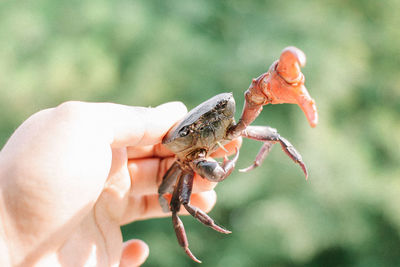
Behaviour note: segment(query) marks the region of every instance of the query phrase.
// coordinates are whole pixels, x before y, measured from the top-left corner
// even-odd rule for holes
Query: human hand
[[[133,240],[123,243],[120,229],[121,225],[137,220],[170,215],[162,212],[158,202],[157,189],[163,175],[174,160],[173,155],[160,144],[163,137],[171,126],[187,112],[183,104],[175,102],[162,105],[156,108],[131,107],[108,103],[96,103],[66,102],[58,107],[41,111],[33,115],[17,129],[0,153],[0,266],[82,266],[90,263],[97,266],[137,266],[144,262],[148,254],[148,247],[143,241]],[[213,183],[196,175],[191,203],[208,212],[216,202]],[[233,152],[235,146],[240,146],[240,138],[227,145],[228,151]],[[217,151],[215,156],[223,156],[224,151]]]

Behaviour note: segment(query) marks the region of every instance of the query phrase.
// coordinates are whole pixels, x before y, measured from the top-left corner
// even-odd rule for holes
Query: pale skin
[[[145,261],[149,253],[149,247],[141,240],[131,240],[123,243],[120,226],[134,221],[171,215],[163,212],[158,202],[157,190],[164,174],[174,160],[173,154],[160,144],[163,137],[174,124],[186,114],[186,107],[180,102],[167,103],[155,108],[132,107],[108,103],[67,102],[55,108],[43,110],[31,116],[17,129],[0,152],[0,266],[139,266]],[[216,200],[216,195],[213,190],[216,184],[196,175],[191,203],[205,211],[210,211]],[[225,147],[231,155],[241,143],[241,139],[236,139]],[[214,154],[215,157],[223,157],[226,153],[222,149]]]

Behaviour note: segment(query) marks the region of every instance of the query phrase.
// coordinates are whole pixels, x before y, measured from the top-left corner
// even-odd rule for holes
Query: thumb
[[[119,267],[132,267],[139,266],[144,263],[147,258],[149,254],[149,247],[144,241],[136,239],[134,239],[126,242],[124,242],[121,257],[120,263]]]
[[[108,114],[104,116],[109,118],[109,124],[113,129],[112,147],[152,145],[161,142],[162,138],[173,125],[186,114],[187,110],[184,104],[180,102],[169,102],[154,108],[132,107],[114,104],[105,104],[103,105],[109,107],[104,109]]]
[[[159,143],[171,127],[187,113],[186,106],[180,102],[171,102],[163,104],[153,108],[129,106],[111,103],[92,103],[72,101],[65,104],[59,105],[58,110],[64,111],[60,113],[72,118],[76,121],[83,122],[84,126],[93,127],[89,129],[95,130],[93,137],[98,136],[105,139],[107,143],[110,143],[113,148],[118,148],[130,146],[138,146],[153,145]],[[64,122],[65,118],[61,116],[61,120],[57,117],[58,121]],[[82,128],[80,123],[78,127]]]

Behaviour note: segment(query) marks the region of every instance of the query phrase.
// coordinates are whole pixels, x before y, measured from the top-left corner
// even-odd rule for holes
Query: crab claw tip
[[[283,57],[287,56],[291,56],[295,57],[297,61],[301,67],[304,67],[306,63],[306,57],[304,52],[298,48],[294,46],[290,46],[283,49],[281,55]]]
[[[254,169],[256,167],[258,167],[254,164],[250,165],[249,167],[241,169],[239,169],[239,173],[240,172],[244,173]]]
[[[229,230],[228,230],[216,225],[213,229],[219,232],[225,234],[229,234],[233,232]]]
[[[312,119],[310,119],[308,120],[311,127],[314,128],[316,127],[318,123],[318,119],[317,115]]]
[[[303,162],[299,162],[300,165],[302,169],[305,176],[306,181],[308,181],[308,172],[306,167],[304,163]]]
[[[190,249],[186,247],[185,250],[186,254],[194,261],[198,263],[203,263],[198,259],[194,256],[194,255],[190,250]]]
[[[296,96],[295,94],[296,101],[297,103],[304,113],[311,127],[314,128],[318,123],[318,115],[317,108],[315,102],[315,100],[311,98],[307,90],[303,85],[300,89],[300,93],[299,91]]]

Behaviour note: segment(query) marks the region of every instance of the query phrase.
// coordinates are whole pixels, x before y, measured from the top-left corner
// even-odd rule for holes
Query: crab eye
[[[223,109],[227,106],[227,102],[225,101],[221,101],[217,103],[216,108],[219,109]]]
[[[184,137],[188,135],[190,131],[188,127],[186,126],[184,127],[180,130],[179,135],[180,137]]]

